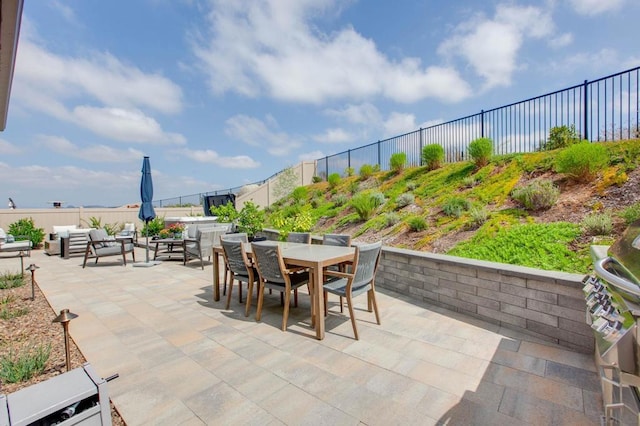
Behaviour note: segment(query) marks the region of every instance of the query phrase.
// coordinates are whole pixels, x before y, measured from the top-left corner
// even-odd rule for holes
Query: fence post
[[[329,176],[328,169],[328,157],[329,156],[325,157],[325,178],[328,182],[328,174]]]
[[[351,166],[351,149],[348,149],[347,153],[348,155],[348,168],[352,167]]]
[[[484,110],[481,110],[480,116],[481,120],[481,138],[484,138]]]
[[[424,143],[423,138],[423,134],[422,130],[423,130],[420,126],[419,133],[419,145],[420,149],[418,154],[419,160],[419,166],[421,166],[423,165],[422,161],[422,157],[423,143]]]
[[[584,80],[584,90],[583,101],[584,109],[583,107],[584,115],[583,119],[584,131],[583,138],[587,140],[589,140],[588,129],[587,124],[588,126],[588,99],[587,95],[588,85],[588,80]]]
[[[377,161],[378,165],[382,170],[381,159],[381,150],[380,141],[379,139],[377,143],[377,148],[378,159]]]

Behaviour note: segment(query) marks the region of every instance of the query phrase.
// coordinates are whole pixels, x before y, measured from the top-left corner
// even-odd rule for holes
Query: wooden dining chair
[[[308,244],[312,243],[311,242],[311,234],[307,232],[290,232],[287,236],[287,241],[290,242]]]
[[[252,251],[259,277],[258,302],[256,314],[256,320],[260,322],[263,306],[264,292],[265,288],[273,289],[280,292],[284,293],[284,304],[283,313],[282,330],[286,332],[289,309],[291,292],[296,290],[300,287],[309,283],[309,274],[306,272],[300,272],[294,273],[286,268],[279,244],[266,242],[260,242],[256,243],[252,243]]]
[[[353,306],[353,298],[367,291],[368,299],[368,309],[370,313],[372,306],[375,313],[377,324],[381,324],[375,295],[375,276],[379,262],[381,252],[382,242],[374,243],[356,246],[355,256],[353,266],[351,272],[333,271],[331,270],[325,271],[325,275],[336,277],[336,280],[330,280],[323,285],[325,315],[327,310],[327,293],[331,293],[346,298],[355,338],[357,341],[359,339]]]
[[[351,247],[351,236],[347,234],[324,234],[323,237],[323,245],[336,246]],[[350,262],[346,262],[341,264],[340,264],[333,267],[329,267],[328,270],[338,270],[346,273],[346,267],[352,263]],[[340,297],[340,308],[341,314],[343,311],[343,299],[344,298]],[[326,295],[325,297],[325,304],[326,302]]]
[[[219,237],[225,239],[229,241],[232,240],[239,240],[245,243],[248,243],[248,233],[227,233],[223,235],[225,236]],[[229,276],[230,272],[225,262],[225,270],[224,275],[223,282],[227,283]],[[226,295],[226,291],[227,289],[226,284],[223,288],[223,295]]]
[[[249,259],[243,247],[244,243],[240,240],[229,240],[225,238],[220,239],[223,250],[226,265],[229,271],[229,280],[224,284],[229,286],[226,305],[226,309],[229,310],[233,289],[233,285],[234,281],[238,281],[239,302],[242,303],[242,283],[246,282],[248,286],[247,298],[245,310],[245,316],[249,316],[253,286],[258,280],[257,272],[253,264]]]

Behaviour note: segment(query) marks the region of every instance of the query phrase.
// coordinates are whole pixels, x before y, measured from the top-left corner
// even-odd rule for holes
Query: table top
[[[326,262],[339,262],[353,260],[355,252],[355,247],[332,246],[328,245],[298,243],[274,241],[260,241],[255,244],[276,244],[280,246],[285,263],[300,266],[313,266],[319,263],[322,264]],[[251,243],[244,243],[243,245],[246,252],[251,255]],[[219,253],[222,253],[222,246],[214,246],[214,250]]]

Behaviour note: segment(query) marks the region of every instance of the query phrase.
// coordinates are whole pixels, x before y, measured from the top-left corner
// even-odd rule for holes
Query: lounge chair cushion
[[[95,241],[99,241],[92,246],[97,250],[106,247],[116,247],[120,248],[120,244],[116,241],[115,242],[115,237],[111,236],[107,234],[106,230],[102,229],[93,229],[89,231],[90,240]],[[113,242],[105,242],[108,240],[113,240]]]

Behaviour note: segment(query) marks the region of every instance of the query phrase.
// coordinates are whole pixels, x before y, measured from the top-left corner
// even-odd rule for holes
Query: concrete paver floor
[[[537,424],[599,424],[602,408],[599,382],[592,355],[576,353],[496,325],[413,301],[387,291],[377,291],[382,325],[376,325],[374,314],[366,311],[366,296],[355,299],[360,341],[354,340],[348,315],[339,314],[338,298],[330,298],[325,340],[317,341],[310,326],[309,298],[301,293],[299,307],[291,309],[288,331],[280,331],[282,309],[279,294],[266,295],[262,322],[255,322],[255,301],[248,319],[235,291],[229,310],[225,310],[225,301],[213,302],[211,262],[202,271],[198,262],[165,261],[149,269],[123,265],[117,257],[105,258],[82,269],[82,258],[60,259],[35,250],[30,261],[39,265],[36,280],[56,313],[66,307],[80,316],[70,324],[70,334],[86,358],[103,378],[118,372],[119,378],[108,383],[110,397],[128,425],[157,424],[287,424],[376,425],[401,424]],[[136,259],[144,259],[144,251],[137,248]]]

